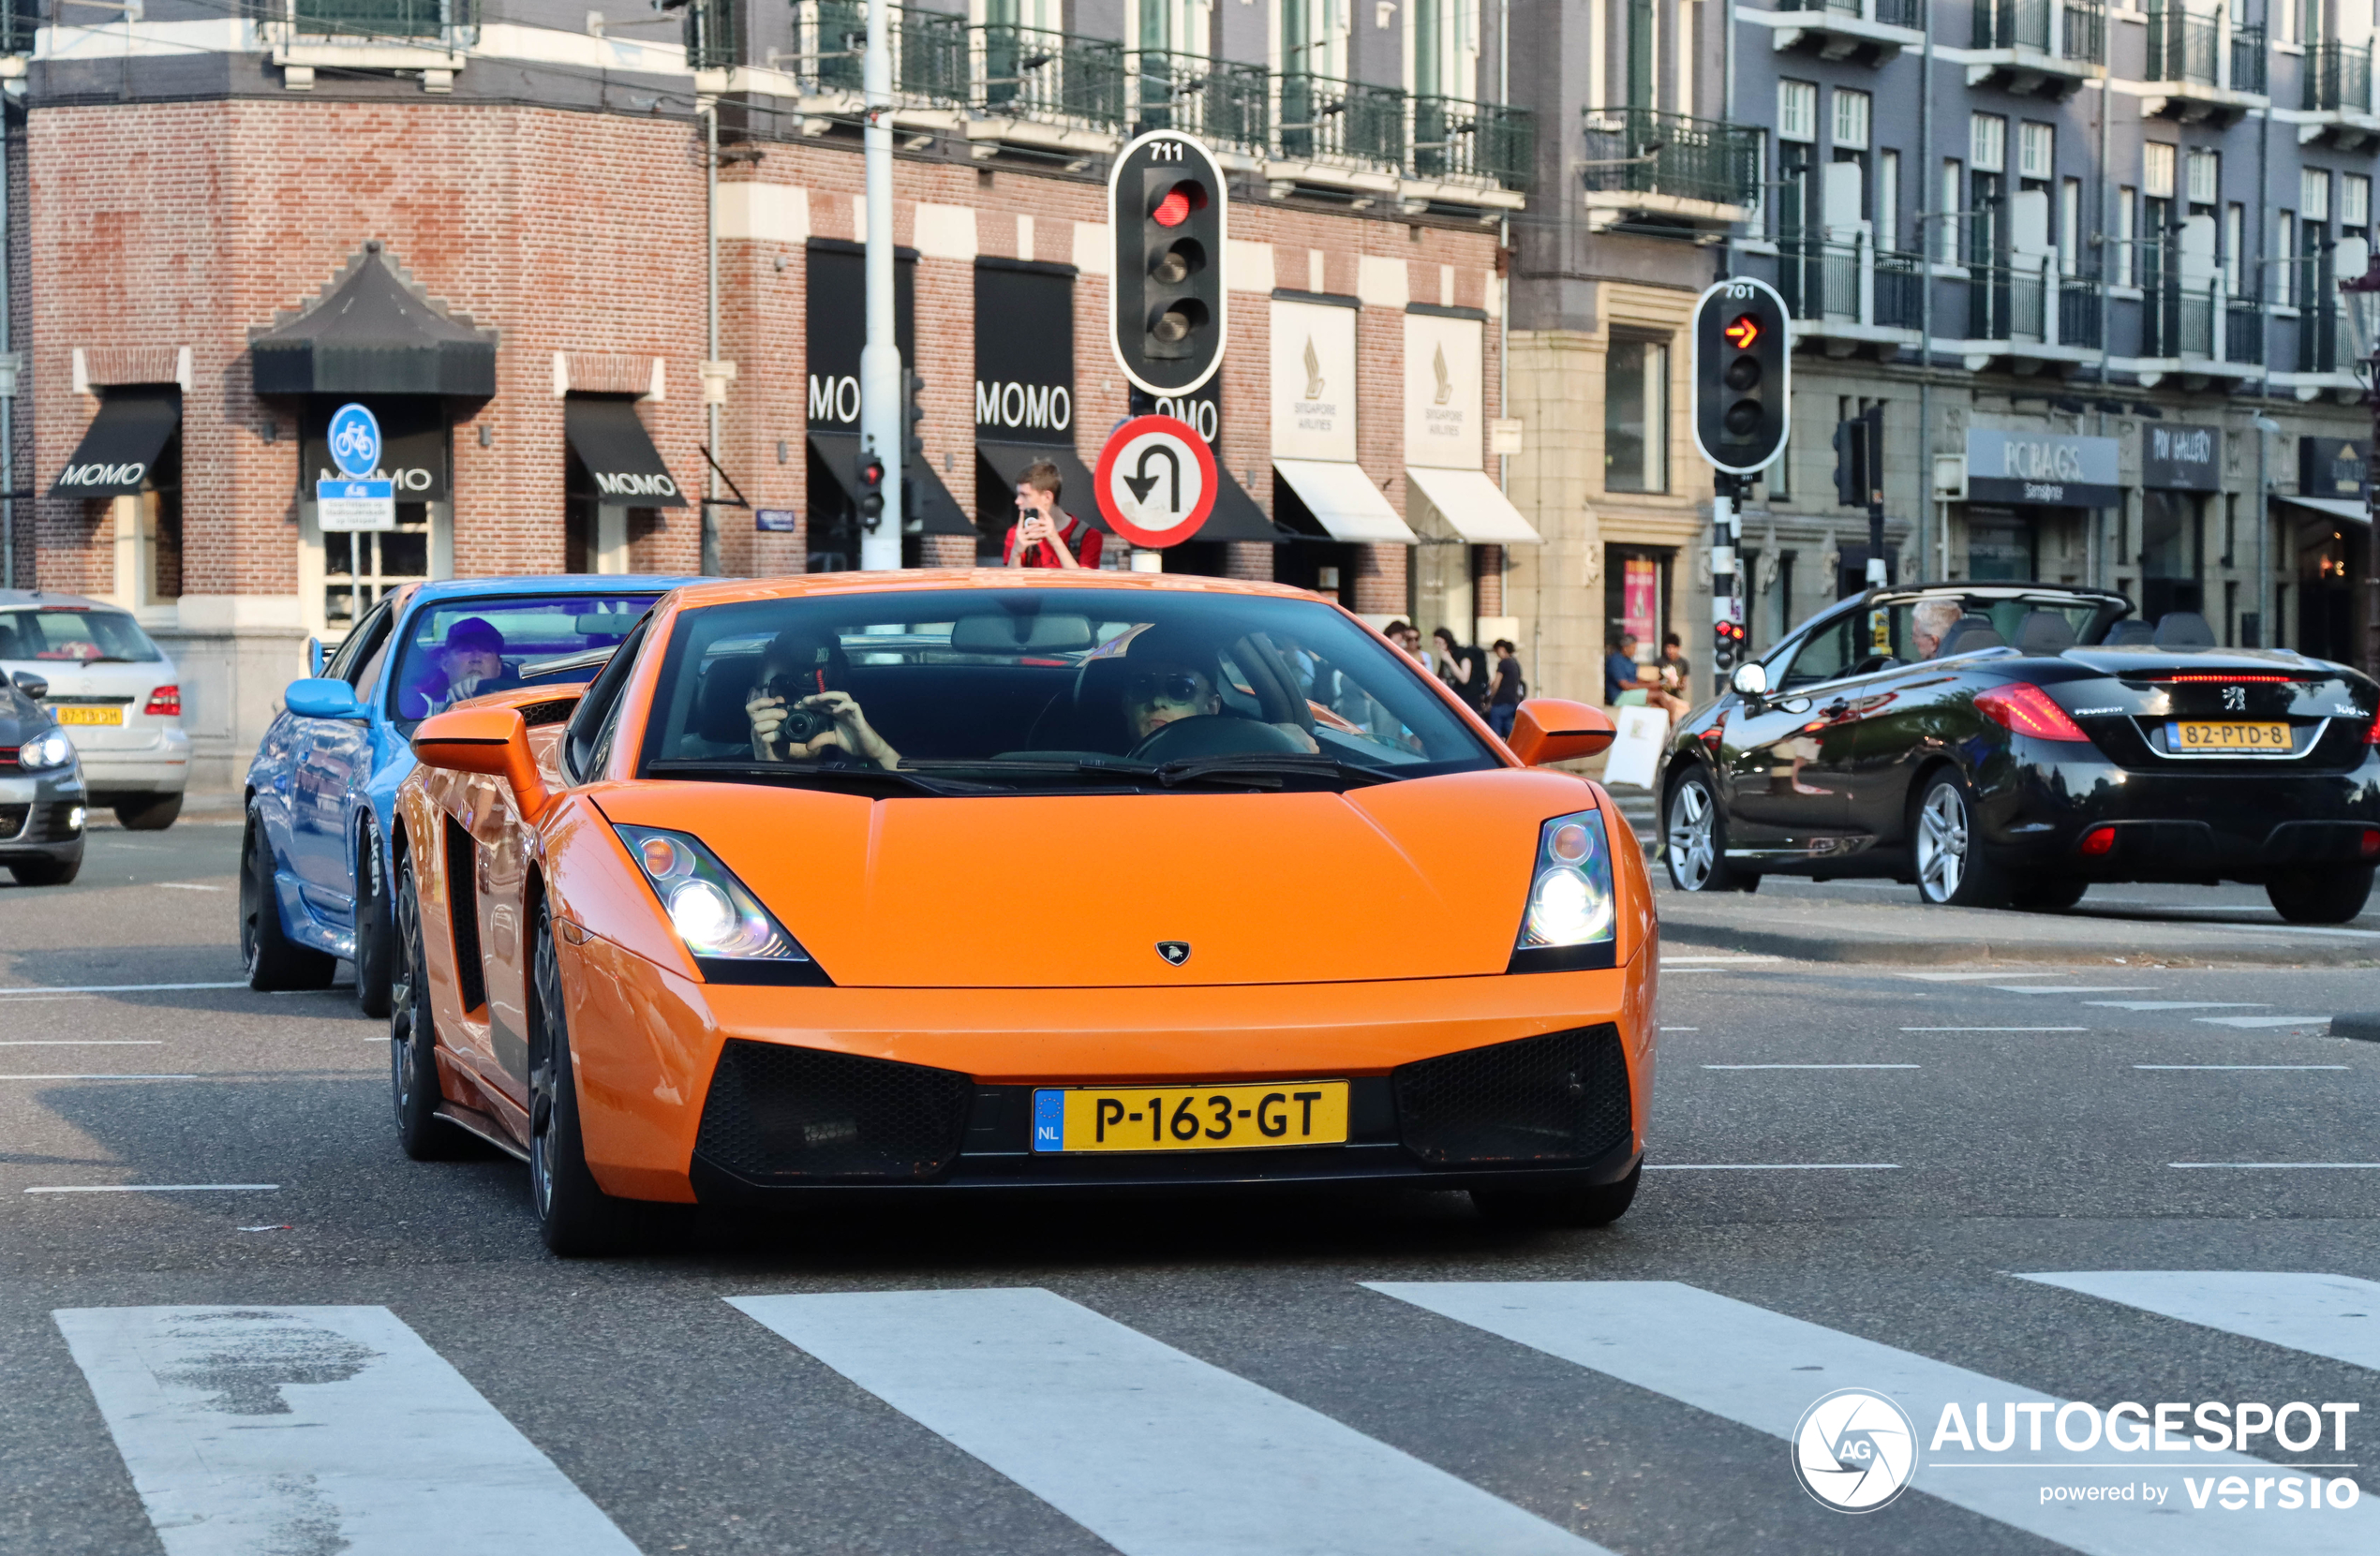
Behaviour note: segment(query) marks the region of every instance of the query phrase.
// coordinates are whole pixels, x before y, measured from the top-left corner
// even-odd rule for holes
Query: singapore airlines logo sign
[[[1318,400],[1325,391],[1326,382],[1321,370],[1321,363],[1310,333],[1304,345],[1302,361],[1306,376],[1306,382],[1302,398],[1309,401]]]
[[[1435,389],[1433,404],[1445,407],[1452,398],[1454,392],[1442,344],[1434,349],[1433,366],[1435,381]]]

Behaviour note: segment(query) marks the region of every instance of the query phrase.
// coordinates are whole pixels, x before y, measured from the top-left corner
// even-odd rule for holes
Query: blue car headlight
[[[45,771],[69,766],[76,759],[76,748],[61,730],[52,730],[22,745],[18,751],[18,763],[25,771]]]
[[[1608,834],[1600,811],[1589,810],[1554,818],[1543,822],[1523,918],[1509,971],[1561,971],[1614,966],[1617,917]]]

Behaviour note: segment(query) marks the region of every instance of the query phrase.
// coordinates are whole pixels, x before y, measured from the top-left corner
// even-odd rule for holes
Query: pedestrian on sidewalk
[[[1099,529],[1064,511],[1059,504],[1063,484],[1062,474],[1051,461],[1034,462],[1023,473],[1017,486],[1018,521],[1008,533],[1004,551],[1004,563],[1012,567],[1078,569],[1098,569],[1104,539]]]
[[[1437,645],[1435,655],[1437,674],[1474,712],[1484,712],[1490,674],[1483,656],[1476,646],[1465,647],[1459,645],[1450,628],[1441,626],[1433,632]]]
[[[1604,667],[1605,700],[1608,706],[1643,705],[1645,700],[1640,686],[1640,673],[1634,655],[1638,641],[1632,633],[1623,631],[1610,641]]]
[[[1509,640],[1498,639],[1493,644],[1493,650],[1496,658],[1487,716],[1491,728],[1502,738],[1510,739],[1521,702],[1527,696],[1527,689],[1514,645]]]

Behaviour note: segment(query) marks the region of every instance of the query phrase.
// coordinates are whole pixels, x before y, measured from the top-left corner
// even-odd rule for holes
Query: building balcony
[[[0,59],[22,60],[33,52],[40,25],[39,0],[0,0]],[[15,72],[0,71],[1,74],[22,73],[22,64]]]
[[[1971,263],[1967,268],[1967,337],[1962,341],[1941,343],[1959,353],[1970,371],[1980,371],[1996,363],[2017,376],[2068,377],[2077,365],[2099,360],[2102,336],[2099,287],[2096,278],[2061,274],[2056,254],[2016,256],[2008,263]]]
[[[2100,0],[1973,0],[1971,52],[1966,74],[1970,86],[1997,85],[2016,95],[2038,95],[2062,101],[2088,82],[2106,76],[2106,16]]]
[[[1778,245],[1778,289],[1787,304],[1794,344],[1814,348],[1834,358],[1870,357],[1890,362],[1903,346],[1915,347],[1920,341],[1922,259],[1917,255],[1878,250],[1863,232],[1849,243],[1787,238]]]
[[[2254,300],[2224,297],[2222,277],[2151,279],[2143,287],[2141,356],[2111,364],[2137,375],[2144,387],[2154,387],[2169,378],[2186,391],[2225,387],[2264,376],[2265,340],[2261,309]]]
[[[2294,335],[2289,370],[2282,370],[2277,362],[2269,382],[2273,390],[2288,393],[2300,402],[2311,402],[2328,396],[2344,405],[2359,402],[2367,387],[2344,315],[2332,293],[2322,294],[2318,304],[2306,307],[2283,333],[2284,341]]]
[[[2149,0],[2141,112],[2146,117],[2166,116],[2187,123],[2209,121],[2226,128],[2251,111],[2268,107],[2266,35],[2263,26],[2234,24],[2227,13],[2211,17],[2190,16],[2182,7],[2182,0]]]
[[[2310,117],[2298,123],[2298,137],[2301,144],[2325,141],[2343,150],[2358,150],[2380,139],[2380,113],[2375,113],[2372,82],[2372,48],[2331,41],[2313,45],[2307,52],[2304,74],[2303,109]]]
[[[1823,59],[1881,66],[1893,60],[1903,51],[1922,48],[1924,36],[1919,0],[1779,0],[1773,11],[1738,10],[1738,19],[1772,27],[1772,48],[1777,52],[1809,51]]]
[[[1749,127],[1638,108],[1608,108],[1584,111],[1586,158],[1582,171],[1589,230],[1619,230],[1716,243],[1732,226],[1748,220],[1761,176],[1760,141]]]
[[[479,0],[248,0],[247,10],[290,90],[310,90],[318,69],[420,74],[425,92],[448,92],[479,36]]]

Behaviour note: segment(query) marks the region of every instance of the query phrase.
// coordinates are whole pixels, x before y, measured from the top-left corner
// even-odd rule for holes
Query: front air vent
[[[1598,1159],[1631,1139],[1631,1098],[1627,1060],[1616,1026],[1609,1023],[1458,1052],[1403,1065],[1392,1072],[1401,1134],[1406,1147],[1430,1166],[1581,1163]]]
[[[466,1012],[477,1011],[486,1004],[478,919],[477,845],[473,837],[450,815],[444,818],[446,878],[459,999]]]

